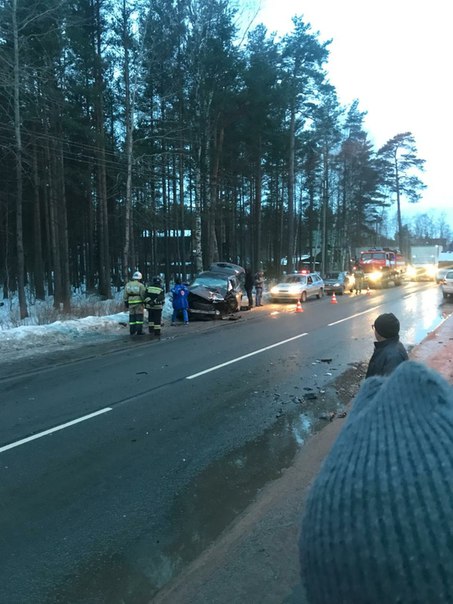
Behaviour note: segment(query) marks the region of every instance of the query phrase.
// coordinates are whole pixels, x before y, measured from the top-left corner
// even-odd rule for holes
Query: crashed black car
[[[242,306],[242,299],[245,294],[244,285],[245,270],[238,265],[225,262],[219,262],[211,265],[208,270],[202,272],[190,283],[188,299],[189,305],[189,314],[193,317],[199,316],[206,317],[221,318],[239,311]]]

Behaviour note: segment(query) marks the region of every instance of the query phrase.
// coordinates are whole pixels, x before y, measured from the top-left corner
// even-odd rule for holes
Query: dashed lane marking
[[[241,361],[245,359],[264,352],[271,349],[303,337],[309,334],[307,333],[303,333],[296,336],[284,340],[255,351],[231,360],[227,362],[217,365],[192,375],[186,377],[186,379],[193,379],[222,368],[227,366]]]
[[[4,446],[0,448],[0,453],[4,452],[11,449],[51,434],[92,418],[110,411],[113,409],[111,407],[107,407],[95,412],[76,419],[66,423],[49,429],[44,431],[22,439]]]

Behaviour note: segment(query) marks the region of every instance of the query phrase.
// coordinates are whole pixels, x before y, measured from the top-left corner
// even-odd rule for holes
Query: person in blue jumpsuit
[[[189,291],[186,285],[182,283],[180,278],[175,279],[175,286],[171,289],[173,309],[172,321],[172,325],[176,325],[176,320],[181,311],[183,315],[184,324],[188,325],[189,322],[188,317],[188,307],[189,309],[188,297]]]

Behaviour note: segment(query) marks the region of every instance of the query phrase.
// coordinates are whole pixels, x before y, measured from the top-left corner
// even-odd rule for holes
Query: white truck
[[[420,246],[411,246],[410,251],[410,265],[407,271],[407,276],[409,280],[418,281],[428,280],[429,281],[435,281],[438,269],[439,255],[442,251],[442,246],[438,245],[424,245]]]

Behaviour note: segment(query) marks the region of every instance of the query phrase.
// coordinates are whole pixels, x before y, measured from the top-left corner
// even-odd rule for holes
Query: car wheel
[[[301,302],[306,302],[307,298],[307,294],[306,291],[303,291],[301,295]]]
[[[325,289],[321,288],[319,294],[317,294],[317,298],[319,299],[323,297],[324,295],[324,290]]]

